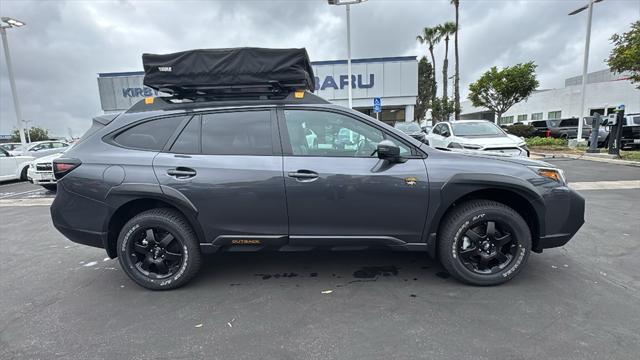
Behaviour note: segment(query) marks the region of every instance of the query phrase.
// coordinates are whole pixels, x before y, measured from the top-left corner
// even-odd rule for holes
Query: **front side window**
[[[381,130],[348,116],[331,112],[302,110],[285,110],[285,120],[293,155],[310,156],[364,157],[375,157],[374,152],[379,142],[386,138]],[[406,156],[410,155],[410,149],[392,138],[388,138],[400,147],[401,155]]]
[[[180,123],[186,118],[184,115],[178,117],[162,118],[149,121],[136,125],[120,133],[114,138],[114,142],[122,146],[135,149],[159,151],[163,149],[167,141],[175,131]]]
[[[235,112],[204,114],[202,117],[202,153],[212,155],[273,155],[273,150],[270,111],[244,111],[242,112]]]

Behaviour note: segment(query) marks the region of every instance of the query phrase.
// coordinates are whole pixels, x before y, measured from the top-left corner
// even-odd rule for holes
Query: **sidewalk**
[[[619,159],[612,159],[598,156],[594,154],[585,153],[578,155],[579,154],[559,153],[547,153],[531,151],[531,157],[534,158],[544,159],[547,158],[566,158],[586,160],[609,163],[613,164],[633,166],[640,167],[640,161],[625,160]]]

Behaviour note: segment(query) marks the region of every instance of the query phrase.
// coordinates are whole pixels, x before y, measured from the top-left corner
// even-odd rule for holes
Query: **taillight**
[[[53,161],[53,167],[54,177],[58,180],[60,179],[74,169],[81,165],[81,161],[77,159],[67,158],[58,158]]]
[[[547,130],[545,133],[545,137],[549,138],[550,136],[551,138],[551,130]]]

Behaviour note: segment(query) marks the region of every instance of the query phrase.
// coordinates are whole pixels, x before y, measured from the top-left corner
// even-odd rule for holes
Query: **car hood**
[[[35,159],[35,157],[26,155],[22,155],[18,154],[19,155],[12,155],[12,157],[21,162],[24,162],[31,161]]]
[[[53,154],[41,157],[36,159],[34,162],[41,163],[47,163],[51,162],[55,159],[58,158],[64,154],[62,153],[57,153]]]
[[[487,159],[498,160],[518,164],[525,166],[535,166],[542,167],[557,168],[556,166],[546,162],[522,157],[512,157],[508,155],[500,153],[494,152],[489,152],[478,150],[454,149],[436,149],[437,151],[441,151],[455,154],[464,156]],[[425,147],[429,147],[426,144]]]
[[[485,147],[515,146],[516,145],[525,142],[520,138],[513,135],[506,135],[504,136],[466,136],[468,137],[460,136],[456,136],[459,142],[466,144],[470,144],[479,145]]]

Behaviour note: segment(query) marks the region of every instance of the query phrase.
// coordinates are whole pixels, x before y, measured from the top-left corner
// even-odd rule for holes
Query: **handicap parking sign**
[[[374,97],[373,106],[374,113],[377,113],[381,112],[381,98],[379,97]]]

